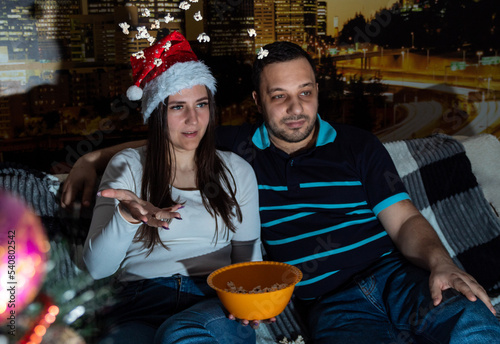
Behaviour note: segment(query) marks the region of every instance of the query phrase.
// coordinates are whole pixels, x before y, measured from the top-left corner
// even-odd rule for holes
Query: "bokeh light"
[[[45,277],[46,267],[50,245],[39,217],[32,212],[21,200],[12,195],[0,190],[0,316],[0,323],[12,321],[8,317],[16,316],[36,297]]]

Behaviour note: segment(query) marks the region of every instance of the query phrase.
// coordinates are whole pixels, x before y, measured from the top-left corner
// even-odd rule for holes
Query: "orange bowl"
[[[248,262],[233,264],[219,269],[211,273],[207,279],[207,283],[216,291],[219,298],[226,309],[237,318],[249,320],[264,320],[278,315],[284,310],[292,295],[295,286],[302,278],[302,273],[298,268],[284,263],[269,261],[261,261],[257,262]],[[269,288],[277,284],[286,284],[287,286],[282,289],[257,293],[247,293],[256,287],[265,288]],[[229,291],[228,282],[232,282],[237,288],[241,287],[248,292],[245,293]]]

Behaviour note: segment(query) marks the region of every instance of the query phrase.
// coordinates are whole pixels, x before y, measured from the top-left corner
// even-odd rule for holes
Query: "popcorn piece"
[[[162,60],[158,58],[157,57],[154,61],[154,65],[158,67],[159,66],[162,64]]]
[[[250,37],[255,37],[256,35],[256,30],[254,29],[247,29],[247,31]]]
[[[257,294],[262,292],[262,289],[260,285],[255,287],[250,291],[247,293],[251,294]]]
[[[300,335],[298,335],[297,339],[293,341],[289,341],[288,338],[285,337],[277,343],[281,344],[305,344],[305,342],[302,336]]]
[[[151,25],[151,29],[160,29],[160,24],[159,20],[154,20],[156,21],[152,24]]]
[[[131,55],[137,58],[135,59],[141,59],[139,58],[145,59],[145,56],[143,51],[138,51],[140,52],[134,53]]]
[[[165,21],[165,23],[169,24],[167,23],[174,21],[175,18],[170,15],[170,13],[168,13],[167,16],[164,17]]]
[[[193,16],[196,21],[201,21],[203,18],[200,12],[200,11],[197,12],[193,15],[195,16]]]
[[[143,16],[148,17],[150,16],[150,10],[146,8],[145,10],[144,8],[143,15]]]
[[[183,1],[179,4],[179,8],[183,9],[184,10],[188,10],[190,7],[191,6],[189,2],[185,1]]]
[[[138,33],[136,36],[137,39],[146,39],[150,37],[149,33],[147,31],[146,27],[144,26],[140,27],[137,27]]]
[[[197,0],[188,0],[193,3],[197,3],[199,1]]]
[[[258,51],[258,59],[263,59],[263,58],[268,56],[269,52],[267,49],[263,49],[261,46],[259,53]]]
[[[129,33],[128,27],[129,29],[130,27],[130,25],[128,23],[124,22],[123,23],[119,23],[119,27],[123,29],[122,30],[123,33],[128,35]]]
[[[155,40],[155,37],[151,36],[150,35],[147,39],[151,46],[154,42]]]
[[[200,42],[204,41],[202,42],[210,42],[210,38],[207,34],[203,32],[203,33],[200,34],[197,38],[198,41]]]
[[[296,343],[294,344],[305,344],[305,342],[302,336],[300,335],[299,334],[297,338],[294,342]]]

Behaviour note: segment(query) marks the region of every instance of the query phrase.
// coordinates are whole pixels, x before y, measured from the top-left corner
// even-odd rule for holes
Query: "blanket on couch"
[[[449,136],[439,134],[425,138],[392,142],[385,144],[407,189],[414,204],[434,227],[447,250],[457,264],[476,278],[492,296],[500,291],[500,221],[485,198],[472,171],[470,162],[465,153],[464,146],[458,141]]]

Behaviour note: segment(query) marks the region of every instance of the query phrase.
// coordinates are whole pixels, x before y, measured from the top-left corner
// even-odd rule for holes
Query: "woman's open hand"
[[[128,190],[120,189],[106,189],[99,192],[97,196],[117,199],[120,203],[119,207],[121,215],[129,222],[134,223],[145,223],[153,227],[162,227],[168,230],[168,221],[173,218],[181,219],[181,215],[176,211],[182,207],[182,204],[177,204],[171,207],[163,208],[159,208],[147,201],[141,199],[132,192]]]

